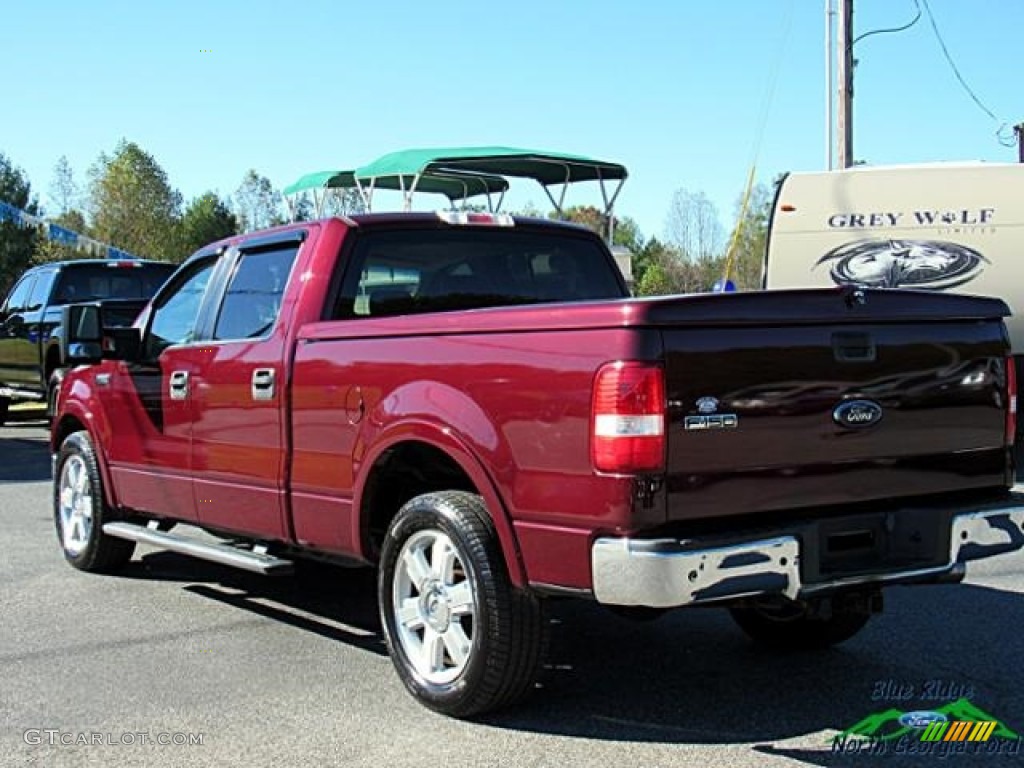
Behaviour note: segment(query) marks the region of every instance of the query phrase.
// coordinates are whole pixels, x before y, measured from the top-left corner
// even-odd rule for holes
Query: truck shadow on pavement
[[[49,434],[45,420],[27,420],[7,424],[2,428],[4,435],[0,440],[0,484],[9,483],[22,483],[46,481],[51,480],[51,466],[48,440]]]
[[[724,610],[700,609],[680,610],[646,623],[623,618],[595,604],[573,601],[550,601],[552,639],[549,666],[541,689],[520,707],[478,720],[485,727],[621,742],[635,741],[671,744],[753,744],[756,752],[823,766],[861,764],[865,756],[831,753],[831,734],[811,736],[821,744],[807,744],[807,735],[841,731],[871,714],[893,708],[904,710],[933,708],[962,696],[1019,731],[1024,729],[1024,675],[1019,664],[1024,640],[1016,628],[1024,625],[1024,597],[1016,593],[969,584],[888,590],[886,612],[874,618],[860,635],[834,650],[799,654],[779,654],[759,650],[740,633]],[[187,583],[183,588],[193,594],[381,655],[385,653],[378,615],[374,571],[304,563],[295,577],[266,578],[168,553],[153,553],[133,561],[124,576]],[[942,700],[900,699],[894,692],[910,684],[919,695],[936,680]]]
[[[814,765],[844,765],[866,756],[832,754],[831,734],[818,745],[781,745],[774,743],[828,730],[840,732],[873,713],[889,710],[931,709],[963,696],[1019,732],[1024,731],[1024,676],[1020,663],[1024,642],[1016,629],[1024,620],[1024,596],[971,584],[888,590],[886,612],[874,618],[860,635],[834,649],[809,653],[782,654],[759,650],[744,637],[724,610],[698,609],[677,611],[647,624],[620,618],[594,605],[563,603],[558,609],[560,623],[554,626],[552,669],[545,689],[524,708],[486,720],[494,727],[620,741],[714,744],[755,743],[756,752],[799,760]],[[909,684],[919,696],[929,690],[941,699],[899,698]]]
[[[387,655],[380,627],[375,590],[375,572],[367,568],[339,568],[312,562],[298,562],[294,576],[262,576],[169,552],[156,552],[134,559],[119,577],[188,582],[184,589],[193,594],[380,655]]]

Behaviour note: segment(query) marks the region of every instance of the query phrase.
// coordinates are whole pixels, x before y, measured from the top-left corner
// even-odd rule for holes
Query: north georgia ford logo
[[[945,722],[948,718],[943,713],[932,711],[912,711],[904,714],[899,717],[898,721],[902,726],[918,729],[923,729],[934,722]]]
[[[841,426],[851,429],[864,429],[875,425],[882,419],[883,410],[880,404],[870,400],[852,400],[841,403],[833,411],[833,420]]]
[[[930,240],[865,239],[847,243],[832,250],[819,259],[814,268],[826,263],[831,263],[831,278],[837,285],[858,285],[879,288],[894,288],[901,287],[938,290],[944,290],[961,285],[977,277],[988,262],[979,252],[957,243]]]

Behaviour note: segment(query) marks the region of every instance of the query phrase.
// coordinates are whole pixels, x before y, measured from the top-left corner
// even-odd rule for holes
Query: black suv
[[[110,325],[129,325],[152,296],[177,267],[172,263],[141,260],[83,260],[48,263],[29,269],[15,284],[0,307],[0,425],[6,420],[9,405],[16,400],[45,400],[50,410],[63,375],[60,347],[62,310],[66,304],[103,300],[105,322]]]

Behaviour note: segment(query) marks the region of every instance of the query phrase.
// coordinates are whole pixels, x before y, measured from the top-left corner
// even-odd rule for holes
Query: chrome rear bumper
[[[672,539],[598,538],[592,546],[591,557],[594,596],[598,602],[613,605],[673,607],[716,602],[761,594],[778,594],[793,598],[858,586],[925,580],[962,572],[964,563],[1024,548],[1024,502],[958,514],[952,517],[948,563],[932,568],[866,574],[804,584],[801,578],[801,545],[799,537],[788,535],[704,548]]]

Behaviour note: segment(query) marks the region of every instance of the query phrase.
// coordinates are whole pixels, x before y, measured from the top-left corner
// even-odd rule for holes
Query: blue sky
[[[6,85],[0,104],[0,150],[26,172],[45,206],[56,159],[66,154],[81,184],[97,155],[127,137],[154,155],[187,200],[209,189],[230,195],[251,167],[283,187],[305,172],[360,165],[386,152],[415,146],[500,144],[581,153],[624,163],[631,172],[616,208],[637,220],[645,236],[662,235],[673,190],[703,191],[716,203],[728,227],[758,143],[758,180],[767,181],[780,171],[821,169],[825,163],[824,0],[733,0],[727,3],[686,0],[521,0],[516,3],[310,0],[158,3],[52,0],[36,3],[10,1],[0,7],[0,54]],[[949,69],[925,15],[907,32],[869,37],[856,47],[855,156],[874,164],[951,160],[1016,161],[1016,150],[999,145],[995,123],[972,102]],[[940,31],[964,78],[1001,121],[1022,122],[1020,44],[1024,7],[1022,0],[929,0]],[[914,0],[856,0],[855,32],[903,24],[915,16]],[[545,203],[540,189],[525,181],[515,182],[510,207]],[[598,202],[597,189],[571,190],[568,203]],[[777,81],[765,121],[765,96],[777,65]]]

